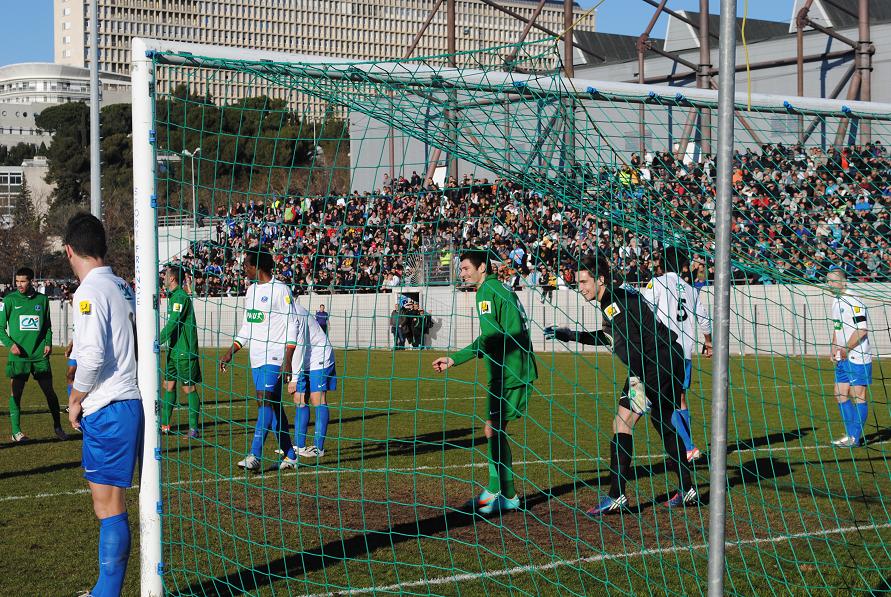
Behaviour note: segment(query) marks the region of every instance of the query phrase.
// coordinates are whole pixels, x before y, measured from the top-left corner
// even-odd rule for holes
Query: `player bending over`
[[[258,404],[258,416],[250,453],[236,465],[248,470],[259,471],[261,466],[262,449],[268,432],[275,430],[281,452],[287,454],[292,449],[287,418],[281,399],[281,377],[290,373],[292,355],[295,347],[296,326],[293,308],[293,298],[287,285],[272,277],[273,259],[271,254],[258,248],[246,251],[243,266],[245,275],[253,282],[247,289],[243,322],[233,344],[220,360],[220,370],[225,372],[235,353],[248,343],[253,378]]]
[[[699,293],[679,275],[689,264],[689,259],[684,251],[676,247],[666,247],[664,254],[664,273],[652,279],[641,292],[643,296],[653,308],[660,322],[677,335],[678,342],[683,350],[685,371],[682,393],[680,399],[680,408],[673,413],[670,420],[685,443],[687,461],[697,460],[701,454],[692,439],[689,410],[686,401],[686,392],[691,384],[693,350],[696,343],[696,325],[697,321],[704,334],[704,355],[708,358],[712,357],[711,322],[704,306],[699,300]]]
[[[831,351],[831,358],[836,362],[835,377],[835,396],[846,431],[845,435],[831,443],[837,447],[857,447],[861,445],[864,427],[868,414],[868,404],[866,400],[866,391],[872,380],[872,357],[868,334],[867,308],[859,298],[847,291],[847,279],[844,270],[834,267],[827,275],[827,281],[835,297],[832,302],[831,313],[833,324]]]
[[[329,408],[327,402],[327,392],[336,390],[337,380],[334,352],[327,335],[316,319],[301,305],[294,303],[297,327],[295,348],[292,359],[292,380],[287,387],[296,405],[295,427],[294,438],[295,448],[290,451],[280,464],[280,469],[296,467],[298,455],[310,459],[317,459],[324,456],[324,443],[326,438],[329,419]],[[306,446],[307,434],[310,417],[310,410],[307,402],[311,403],[315,411],[315,431],[313,445]]]
[[[17,291],[6,295],[0,303],[0,341],[10,349],[5,373],[11,381],[10,414],[13,442],[27,442],[27,437],[20,429],[21,401],[28,378],[33,376],[44,394],[53,422],[55,435],[61,440],[68,439],[61,425],[59,401],[54,389],[49,358],[52,351],[52,330],[47,296],[36,291],[32,284],[34,273],[32,269],[24,267],[17,270],[14,278]]]
[[[471,504],[475,511],[483,515],[520,509],[520,501],[515,489],[510,442],[507,432],[508,422],[524,415],[532,385],[537,378],[537,370],[525,313],[515,293],[492,273],[487,251],[478,250],[464,252],[460,258],[460,277],[465,284],[472,284],[476,289],[477,312],[480,324],[480,335],[473,343],[450,356],[437,359],[432,364],[437,373],[475,358],[485,359],[489,373],[487,418],[485,427],[490,459],[488,486]]]
[[[159,344],[169,346],[164,374],[163,387],[164,391],[161,415],[161,432],[170,433],[170,418],[176,402],[176,383],[180,383],[188,401],[189,438],[195,439],[199,438],[200,398],[195,388],[202,380],[198,352],[197,327],[192,300],[183,287],[184,273],[181,267],[176,265],[168,265],[164,271],[163,281],[168,293],[167,323],[160,333]]]
[[[94,511],[100,522],[99,543],[99,579],[89,594],[95,597],[120,596],[130,551],[130,533],[124,490],[131,486],[137,458],[141,451],[143,432],[143,408],[136,378],[135,298],[128,284],[114,274],[104,261],[107,247],[104,228],[98,219],[88,214],[77,214],[69,220],[64,239],[66,254],[73,271],[81,283],[74,295],[74,345],[78,362],[69,404],[69,420],[73,428],[81,430],[83,435],[82,466],[91,491]]]
[[[631,472],[631,462],[633,450],[632,429],[641,416],[649,411],[653,425],[661,437],[668,456],[667,468],[677,474],[679,489],[665,504],[670,507],[696,504],[698,495],[693,485],[687,461],[683,454],[683,443],[671,421],[672,413],[679,407],[684,377],[684,358],[675,334],[656,319],[652,310],[640,294],[622,287],[613,281],[613,275],[605,258],[589,254],[582,259],[576,274],[579,290],[587,301],[597,301],[603,313],[603,328],[599,333],[576,332],[566,328],[545,327],[545,336],[566,342],[574,340],[583,344],[611,346],[614,353],[628,368],[628,375],[613,424],[613,436],[610,446],[610,486],[608,495],[601,497],[596,505],[586,512],[593,517],[619,512],[627,507],[628,500],[625,494],[626,481]]]

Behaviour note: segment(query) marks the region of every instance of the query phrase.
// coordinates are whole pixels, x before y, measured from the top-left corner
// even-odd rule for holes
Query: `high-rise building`
[[[101,72],[129,74],[131,37],[142,37],[273,51],[310,54],[365,60],[401,58],[435,3],[430,0],[99,0],[99,59]],[[456,48],[458,52],[514,43],[525,26],[523,22],[478,0],[456,0]],[[90,0],[54,0],[54,43],[56,64],[88,66],[91,41],[89,37]],[[415,57],[447,53],[446,6],[444,2],[414,52]],[[547,0],[536,22],[554,32],[563,32],[563,0]],[[502,0],[500,5],[528,19],[535,13],[538,3],[534,0]],[[591,13],[576,26],[581,30],[593,30],[595,17]],[[531,41],[548,36],[534,27],[526,39]],[[200,90],[216,97],[223,90]],[[575,3],[575,19],[585,12]]]

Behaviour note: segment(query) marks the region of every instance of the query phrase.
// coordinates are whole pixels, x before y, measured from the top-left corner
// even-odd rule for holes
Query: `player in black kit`
[[[625,384],[613,426],[614,433],[610,449],[610,489],[587,514],[593,517],[623,511],[628,503],[624,488],[630,471],[633,448],[632,429],[642,415],[649,412],[654,426],[662,439],[668,458],[667,468],[677,473],[679,489],[665,504],[671,508],[698,503],[698,494],[693,486],[682,440],[671,422],[672,414],[679,406],[685,372],[683,354],[675,334],[657,319],[652,309],[639,293],[616,284],[605,257],[591,254],[582,258],[576,273],[579,290],[587,301],[597,301],[603,313],[603,326],[600,332],[576,332],[566,328],[547,327],[544,331],[546,337],[585,344],[610,346],[615,354],[628,368],[629,379]]]

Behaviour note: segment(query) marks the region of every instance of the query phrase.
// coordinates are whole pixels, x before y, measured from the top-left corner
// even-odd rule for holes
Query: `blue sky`
[[[53,61],[52,24],[52,0],[3,0],[3,17],[0,21],[0,65],[32,61]],[[605,32],[639,35],[646,26],[655,9],[638,0],[605,0],[598,10],[597,30]],[[789,22],[793,0],[749,0],[749,17]],[[669,0],[668,6],[675,10],[687,9],[698,10],[699,0]],[[661,36],[665,28],[664,18],[655,28],[656,35]],[[583,7],[593,7],[598,0],[579,0]],[[711,12],[717,12],[720,0],[710,0]],[[743,8],[743,0],[738,0],[740,16]]]

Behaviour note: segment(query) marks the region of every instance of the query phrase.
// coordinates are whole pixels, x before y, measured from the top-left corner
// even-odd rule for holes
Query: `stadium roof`
[[[820,23],[838,29],[853,28],[858,26],[858,0],[817,0],[814,4],[819,4],[830,23]],[[887,0],[869,0],[869,20],[871,24],[891,22],[891,2]],[[812,9],[810,15],[817,23],[821,22],[816,18],[818,14]],[[797,2],[795,8],[798,9],[800,2]]]
[[[580,52],[585,63],[594,66],[599,65],[626,62],[637,59],[637,44],[638,36],[623,35],[579,30],[574,33],[575,41],[591,53]],[[660,49],[664,46],[664,40],[650,38],[650,42],[656,47]]]
[[[678,51],[687,50],[699,47],[698,34],[698,28],[670,16],[666,30],[665,48],[670,51]],[[789,35],[789,24],[785,22],[779,22],[748,18],[746,22],[746,39],[749,44]],[[720,30],[720,16],[716,14],[709,14],[709,33],[715,36],[719,36]],[[698,24],[701,13],[692,11],[679,11],[691,21]],[[736,26],[737,40],[741,39],[743,19],[738,16]],[[717,48],[717,44],[713,39],[712,46]]]

